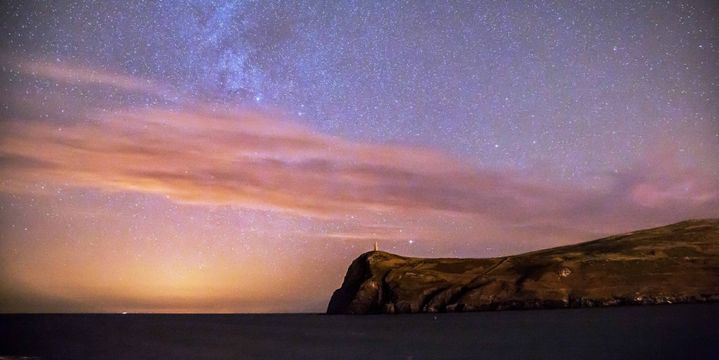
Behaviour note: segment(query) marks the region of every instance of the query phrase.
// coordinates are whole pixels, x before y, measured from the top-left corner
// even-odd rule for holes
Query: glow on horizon
[[[418,4],[332,5],[319,15],[311,7],[287,4],[277,7],[253,3],[195,8],[154,4],[142,9],[130,4],[82,4],[72,8],[28,3],[9,5],[0,108],[0,312],[322,312],[351,260],[377,243],[384,250],[410,256],[494,257],[589,240],[606,235],[693,218],[719,217],[719,109],[716,60],[717,10],[694,5],[677,9],[662,2],[643,1],[630,6],[574,4],[560,9],[543,6],[471,4],[424,8]]]

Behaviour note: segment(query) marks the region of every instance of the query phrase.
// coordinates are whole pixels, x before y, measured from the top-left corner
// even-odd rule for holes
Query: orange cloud
[[[392,211],[394,215],[430,211],[491,218],[508,226],[522,226],[582,228],[600,221],[621,223],[628,215],[647,220],[665,218],[677,212],[653,211],[656,206],[680,208],[687,214],[711,214],[711,207],[719,201],[717,179],[682,170],[678,165],[663,161],[652,168],[608,176],[603,190],[590,190],[552,183],[511,170],[500,171],[474,168],[439,152],[417,147],[364,143],[322,134],[284,119],[277,114],[231,109],[218,110],[216,105],[174,106],[174,108],[131,109],[109,112],[87,112],[89,116],[61,126],[49,120],[8,120],[0,124],[0,157],[3,189],[8,192],[22,191],[25,183],[48,182],[98,188],[110,191],[135,191],[162,195],[178,202],[224,205],[285,211],[316,217],[336,218],[351,214],[373,214]],[[130,77],[52,64],[31,64],[24,67],[39,76],[88,84],[101,84],[128,90],[151,92],[160,90],[161,86]],[[679,178],[670,173],[686,174]]]
[[[439,210],[472,213],[484,212],[484,203],[512,201],[510,195],[542,191],[534,187],[517,183],[498,174],[478,172],[442,154],[416,148],[358,143],[313,132],[305,128],[257,113],[218,111],[196,109],[191,111],[158,110],[119,112],[60,128],[44,121],[7,122],[2,124],[2,143],[0,147],[4,179],[15,181],[44,181],[94,187],[120,191],[127,190],[161,194],[181,202],[237,205],[254,208],[270,208],[323,216],[341,213],[399,208]]]
[[[4,266],[0,271],[0,291],[9,295],[0,308],[22,311],[29,309],[100,311],[264,311],[296,308],[298,302],[318,299],[307,297],[307,288],[333,290],[355,252],[367,250],[375,240],[385,249],[427,256],[462,254],[497,256],[596,238],[603,235],[695,217],[719,216],[719,179],[714,171],[680,162],[669,144],[622,171],[597,174],[591,185],[558,183],[550,167],[532,171],[477,168],[437,151],[421,147],[367,143],[328,135],[289,121],[277,113],[228,109],[209,104],[157,106],[140,109],[128,107],[121,97],[104,97],[117,91],[157,96],[166,91],[165,86],[117,74],[56,64],[25,64],[23,74],[79,85],[87,98],[62,90],[42,95],[42,101],[20,88],[12,88],[19,96],[0,121],[0,191],[16,205],[0,208],[8,225],[2,229],[0,248]],[[167,201],[155,201],[159,206],[122,212],[108,202],[88,203],[59,190],[72,187],[112,192],[134,192],[167,197],[171,202],[270,210],[248,229],[241,220],[246,212],[223,208],[212,209],[238,217],[225,226],[183,220],[209,212],[206,206],[177,207]],[[298,251],[268,251],[265,244],[285,244]],[[709,154],[696,162],[716,160],[718,154]],[[121,202],[144,196],[115,196]],[[228,245],[242,247],[243,251],[227,251]],[[137,222],[135,210],[148,218]],[[348,249],[342,241],[350,241],[356,249]],[[152,240],[134,240],[138,233]],[[140,229],[124,232],[139,223]],[[105,232],[105,227],[124,229]],[[36,198],[38,191],[49,196]]]

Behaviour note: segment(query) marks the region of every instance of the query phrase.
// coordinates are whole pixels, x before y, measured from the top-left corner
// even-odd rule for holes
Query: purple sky
[[[719,8],[716,2],[581,1],[568,3],[350,2],[203,2],[133,4],[120,2],[40,3],[25,1],[3,7],[0,118],[0,312],[77,311],[228,312],[323,311],[332,291],[339,286],[350,261],[379,241],[381,249],[409,256],[446,257],[492,257],[589,240],[606,235],[694,218],[719,216]]]

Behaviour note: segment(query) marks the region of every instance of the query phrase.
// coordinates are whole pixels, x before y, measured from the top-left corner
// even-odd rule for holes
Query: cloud
[[[390,213],[396,216],[436,212],[490,219],[502,226],[526,229],[567,228],[596,228],[598,222],[624,224],[628,217],[643,223],[684,215],[713,215],[719,200],[718,179],[695,169],[685,169],[667,155],[617,174],[604,174],[604,187],[593,189],[552,182],[545,176],[508,169],[483,169],[470,166],[441,152],[419,147],[365,143],[323,134],[285,119],[276,113],[223,108],[209,104],[188,106],[91,112],[89,116],[61,126],[49,120],[13,120],[0,123],[0,170],[3,178],[2,187],[6,192],[22,191],[24,184],[42,182],[97,188],[109,191],[133,191],[161,195],[177,202],[276,210],[320,218],[341,218],[351,214],[368,216],[379,213]],[[84,72],[76,68],[49,64],[35,64],[24,67],[41,76],[90,84],[97,83],[129,90],[157,92],[162,87],[133,78],[102,72]],[[351,236],[384,238],[394,236],[392,231],[382,234],[363,231]],[[327,237],[342,237],[346,230]]]
[[[117,190],[139,191],[160,194],[181,202],[234,205],[255,208],[269,208],[322,216],[357,211],[381,211],[391,209],[418,209],[473,213],[485,212],[486,204],[512,202],[514,196],[533,197],[541,189],[511,180],[504,175],[472,169],[442,154],[419,148],[359,143],[317,133],[300,126],[257,113],[237,111],[194,110],[143,110],[100,114],[93,120],[59,128],[48,121],[6,122],[2,124],[2,141],[0,148],[5,179],[21,181],[44,181]]]
[[[169,88],[160,85],[153,81],[136,77],[124,75],[92,68],[70,65],[62,63],[36,62],[23,62],[17,65],[17,70],[21,73],[35,77],[43,78],[80,86],[98,85],[105,86],[124,91],[158,95],[162,95],[170,93]]]
[[[310,288],[335,288],[349,259],[378,240],[382,249],[418,256],[499,256],[598,238],[605,235],[696,217],[719,217],[719,175],[709,166],[719,155],[709,152],[686,161],[670,142],[648,147],[638,163],[568,183],[560,181],[549,164],[528,170],[477,167],[436,150],[416,146],[377,144],[324,134],[290,120],[278,113],[226,107],[199,101],[135,107],[107,93],[128,92],[152,95],[166,87],[127,76],[62,65],[41,64],[25,67],[25,74],[76,85],[88,97],[78,100],[77,91],[49,90],[39,95],[13,87],[19,96],[0,120],[0,191],[8,206],[1,208],[4,222],[0,244],[6,251],[0,278],[8,297],[0,307],[10,311],[92,311],[99,310],[170,311],[263,311],[295,308]],[[84,197],[87,188],[108,192],[127,192],[133,195]],[[217,211],[227,224],[211,224],[210,210]],[[125,206],[139,198],[153,206]],[[269,282],[282,290],[282,296],[266,289]],[[210,258],[215,267],[197,268]],[[267,210],[238,212],[234,208]],[[244,251],[227,251],[228,244]]]

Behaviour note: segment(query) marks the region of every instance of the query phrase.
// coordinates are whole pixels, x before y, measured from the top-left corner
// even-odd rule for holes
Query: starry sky
[[[606,235],[694,218],[719,217],[719,5],[714,1],[445,2],[441,1],[189,1],[125,2],[10,1],[2,3],[0,107],[0,312],[322,312],[350,262],[378,242],[381,249],[408,256],[445,257],[494,257],[590,240]]]

